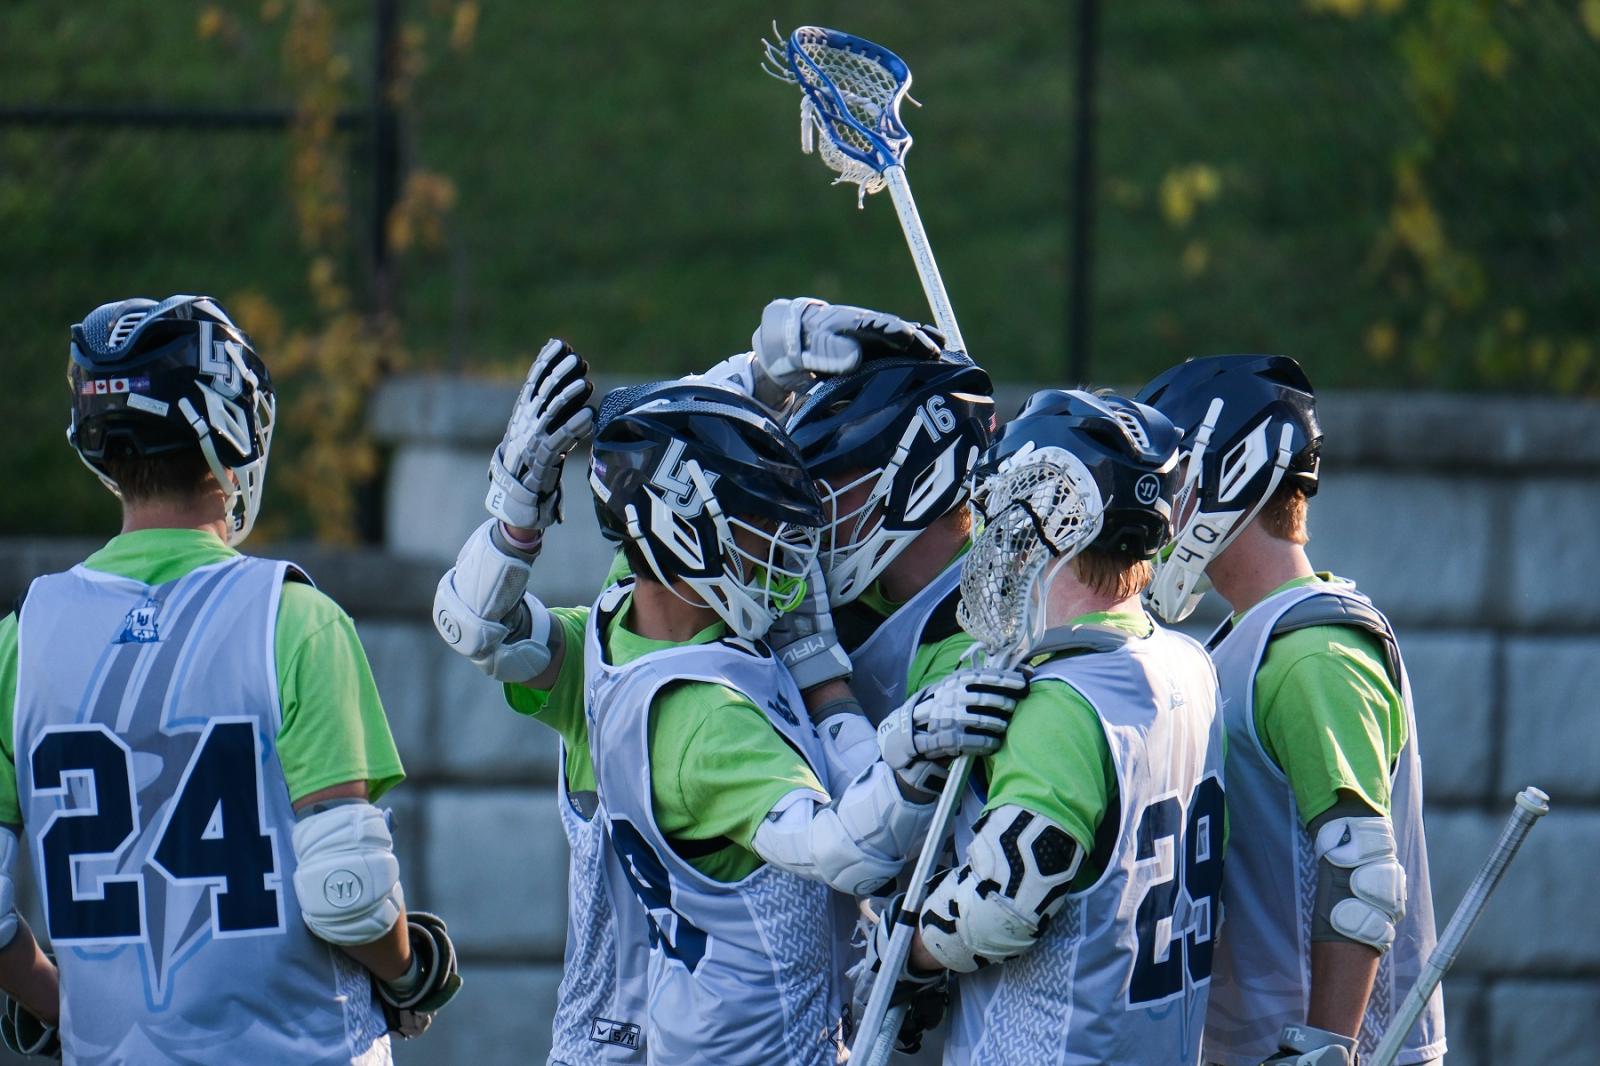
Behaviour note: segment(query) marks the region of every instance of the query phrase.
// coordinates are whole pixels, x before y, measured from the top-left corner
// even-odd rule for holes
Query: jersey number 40
[[[177,785],[163,823],[155,828],[155,843],[144,863],[122,862],[129,849],[139,846],[138,796],[133,781],[134,752],[104,724],[51,729],[38,740],[30,757],[35,794],[88,797],[51,815],[39,838],[48,927],[55,942],[130,942],[144,939],[144,865],[152,867],[171,884],[212,885],[213,936],[254,935],[284,927],[274,835],[263,825],[259,777],[260,753],[254,719],[216,719],[209,721]],[[101,861],[130,872],[91,877],[77,868],[86,861]],[[74,777],[83,780],[79,790],[70,787]]]
[[[1217,777],[1203,779],[1191,794],[1186,811],[1177,796],[1168,796],[1146,806],[1137,821],[1137,864],[1154,864],[1155,875],[1137,909],[1135,959],[1128,992],[1129,1006],[1139,1008],[1154,1006],[1210,980],[1215,936],[1219,924],[1224,842],[1224,791]]]

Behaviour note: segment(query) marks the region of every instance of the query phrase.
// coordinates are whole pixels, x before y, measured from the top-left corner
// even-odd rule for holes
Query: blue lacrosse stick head
[[[912,76],[907,64],[891,50],[863,38],[823,27],[801,26],[789,35],[783,53],[789,73],[810,101],[819,125],[840,153],[880,174],[891,166],[901,165],[913,139],[898,115],[901,103],[907,96]]]

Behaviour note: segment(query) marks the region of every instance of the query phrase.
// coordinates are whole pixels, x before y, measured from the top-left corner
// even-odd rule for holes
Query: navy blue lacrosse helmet
[[[1045,389],[1033,394],[980,460],[974,477],[978,488],[975,506],[986,518],[1000,508],[1028,502],[1022,497],[996,498],[993,494],[995,476],[1031,462],[1060,462],[1060,452],[1072,457],[1072,475],[1089,483],[1078,487],[1077,499],[1090,501],[1078,521],[1062,522],[1060,516],[1037,514],[1033,517],[1042,540],[1054,555],[1073,554],[1092,548],[1138,560],[1154,556],[1170,536],[1173,499],[1178,483],[1179,432],[1159,410],[1118,396],[1075,390]]]
[[[228,499],[231,545],[248,535],[259,509],[275,415],[275,396],[270,376],[248,337],[213,298],[179,294],[160,301],[137,297],[100,305],[71,330],[69,374],[71,412],[67,438],[80,457],[114,492],[120,491],[106,466],[108,460],[139,460],[197,448]]]
[[[1170,552],[1158,561],[1149,596],[1153,609],[1170,622],[1187,617],[1204,594],[1204,568],[1230,544],[1283,484],[1295,485],[1309,497],[1317,492],[1322,432],[1316,416],[1314,391],[1302,368],[1291,358],[1279,355],[1224,355],[1191,359],[1159,375],[1139,392],[1138,399],[1159,409],[1181,428],[1187,467],[1176,504],[1180,523]]]
[[[993,385],[987,373],[960,352],[946,352],[938,359],[881,357],[867,362],[854,372],[820,381],[786,422],[811,477],[825,480],[826,531],[821,556],[831,603],[836,606],[855,600],[919,533],[966,500],[971,470],[992,436],[994,425]],[[860,500],[844,499],[859,490]]]
[[[602,401],[591,454],[590,481],[600,524],[611,538],[633,544],[660,582],[684,581],[742,637],[763,636],[777,615],[799,603],[823,521],[822,503],[793,443],[762,406],[742,393],[708,382],[671,382],[612,391]]]

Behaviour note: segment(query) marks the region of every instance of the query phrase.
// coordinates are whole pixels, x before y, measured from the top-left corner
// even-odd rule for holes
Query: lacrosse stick
[[[1010,669],[1023,662],[1045,633],[1044,598],[1055,570],[1099,534],[1103,509],[1093,477],[1080,460],[1059,448],[1022,448],[979,488],[973,506],[988,517],[963,563],[957,621],[981,645],[984,663]],[[933,863],[942,847],[971,770],[972,757],[964,754],[953,761],[900,909],[879,919],[895,923],[851,1049],[851,1063],[878,1066],[886,1061],[905,1009],[888,1010],[889,999],[907,961]]]
[[[951,350],[967,351],[906,177],[903,161],[913,139],[898,115],[902,100],[907,100],[912,75],[904,61],[886,48],[858,37],[822,27],[800,26],[783,42],[774,23],[775,40],[764,42],[766,73],[802,89],[802,150],[809,154],[815,148],[825,164],[839,175],[834,182],[858,184],[858,206],[868,194],[888,188],[935,322]]]
[[[1424,1010],[1431,995],[1455,961],[1457,953],[1483,911],[1490,895],[1495,889],[1535,822],[1549,811],[1548,796],[1538,788],[1527,787],[1516,796],[1514,809],[1490,855],[1473,880],[1418,977],[1386,1031],[1370,1061],[1370,1066],[1392,1066],[1406,1037]]]

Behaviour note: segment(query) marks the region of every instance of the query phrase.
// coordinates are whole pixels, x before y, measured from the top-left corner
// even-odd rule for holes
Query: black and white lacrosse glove
[[[931,973],[913,972],[908,961],[891,993],[890,1007],[907,1006],[907,1011],[896,1038],[896,1049],[909,1055],[920,1050],[923,1033],[939,1024],[948,1006],[949,994],[947,971],[941,970]],[[857,930],[865,935],[865,956],[851,967],[846,976],[851,983],[851,1017],[856,1020],[863,1017],[893,931],[893,920],[906,894],[902,892],[891,897],[874,919],[863,915]]]
[[[431,1025],[434,1014],[454,998],[463,983],[458,972],[456,954],[444,921],[435,914],[416,910],[406,915],[413,963],[407,973],[391,983],[374,979],[374,985],[383,1009],[389,1031],[408,1039],[418,1036]]]
[[[1278,1053],[1264,1061],[1263,1066],[1349,1066],[1356,1061],[1356,1041],[1350,1037],[1304,1025],[1285,1025],[1280,1032]]]
[[[0,1015],[0,1042],[9,1050],[19,1055],[61,1060],[62,1054],[58,1026],[45,1023],[9,994],[0,993],[4,998],[3,1011]]]
[[[807,389],[814,377],[850,373],[868,359],[890,356],[939,358],[945,340],[937,330],[889,314],[847,305],[832,305],[814,298],[777,299],[768,304],[751,342],[759,377],[767,379],[756,384],[756,398],[773,407],[782,405],[771,401]]]
[[[779,616],[764,639],[789,671],[799,689],[806,690],[828,681],[850,677],[851,660],[839,641],[829,608],[825,578],[819,561],[813,559],[806,576],[806,594],[793,610]]]
[[[943,788],[946,772],[942,762],[959,755],[989,756],[1000,749],[1015,706],[1028,692],[1031,674],[1025,667],[1007,670],[986,668],[958,671],[912,697],[886,717],[878,727],[878,745],[884,760],[908,787],[927,793],[937,793]]]
[[[561,473],[566,455],[592,433],[594,412],[585,406],[593,393],[588,364],[563,341],[551,338],[535,357],[511,414],[503,440],[489,462],[490,487],[484,504],[489,513],[510,527],[542,530],[562,520]],[[537,552],[538,545],[518,545],[531,556]]]

